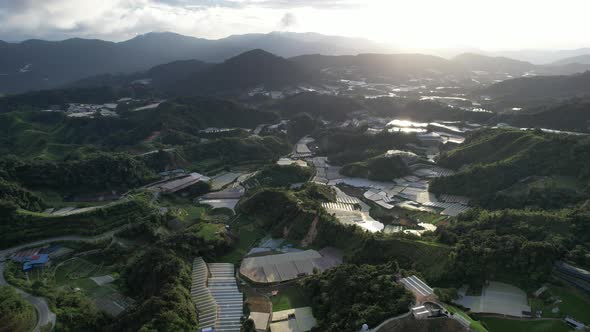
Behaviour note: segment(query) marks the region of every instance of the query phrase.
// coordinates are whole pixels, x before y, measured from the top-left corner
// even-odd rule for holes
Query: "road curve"
[[[7,283],[4,277],[4,264],[3,260],[0,264],[0,286],[10,286],[15,288],[16,292],[20,294],[23,298],[34,306],[37,312],[38,316],[37,323],[33,331],[36,332],[40,332],[41,327],[45,326],[49,324],[54,328],[56,320],[56,315],[50,310],[48,305],[45,299],[40,297],[36,297],[20,289],[10,285]]]
[[[72,241],[95,242],[112,237],[114,234],[129,227],[131,225],[125,225],[109,231],[95,236],[63,236],[50,238],[36,241],[1,250],[0,251],[0,286],[4,286],[4,285],[13,287],[23,298],[34,306],[38,314],[38,320],[34,330],[34,332],[40,332],[40,328],[49,324],[53,327],[55,326],[56,316],[50,309],[45,299],[40,297],[36,297],[26,292],[7,283],[4,277],[5,262],[4,261],[9,255],[26,248],[34,247],[61,241]]]

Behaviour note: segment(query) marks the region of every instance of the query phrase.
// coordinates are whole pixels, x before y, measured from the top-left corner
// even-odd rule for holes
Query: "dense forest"
[[[406,165],[400,157],[382,155],[380,156],[374,157],[362,162],[351,163],[344,165],[340,172],[344,175],[354,177],[360,177],[378,181],[390,181],[396,178],[402,177],[408,174],[409,170]]]
[[[413,296],[402,286],[395,281],[395,276],[398,272],[392,263],[384,265],[341,265],[320,275],[315,275],[302,281],[302,286],[311,295],[314,316],[318,318],[318,324],[313,331],[331,332],[348,331],[359,331],[362,325],[376,326],[386,319],[408,311],[408,306],[413,302]]]
[[[460,216],[457,223],[439,228],[435,233],[440,242],[453,245],[455,253],[453,256],[458,258],[455,263],[455,272],[460,276],[482,281],[493,276],[500,276],[506,271],[519,271],[511,274],[525,276],[541,283],[550,277],[553,262],[558,259],[568,259],[582,266],[590,267],[590,230],[587,222],[590,212],[586,206],[573,209],[567,209],[552,211],[503,210],[497,211],[490,211],[474,209]]]
[[[406,144],[416,142],[416,138],[414,136],[395,133],[382,132],[376,135],[370,135],[365,133],[360,130],[356,131],[344,130],[326,130],[318,134],[318,143],[321,151],[326,154],[329,160],[335,164],[343,164],[362,161],[383,154],[389,150],[403,148]]]
[[[76,188],[80,191],[126,189],[134,188],[154,179],[155,175],[144,163],[126,154],[97,153],[86,156],[86,158],[78,160],[53,161],[41,160],[24,160],[14,157],[0,159],[0,175],[8,180],[17,182],[28,188],[46,188],[68,192]]]
[[[210,160],[217,165],[228,165],[243,162],[266,161],[271,161],[276,160],[290,150],[290,144],[284,139],[274,136],[257,137],[252,136],[245,139],[234,137],[222,138],[209,141],[202,144],[191,144],[184,147],[184,153],[187,159],[197,161]]]

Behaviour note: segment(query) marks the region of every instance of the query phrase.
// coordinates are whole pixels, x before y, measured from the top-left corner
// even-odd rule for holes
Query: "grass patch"
[[[488,330],[484,327],[480,321],[477,321],[473,319],[466,313],[460,309],[456,307],[446,304],[445,303],[445,308],[451,313],[462,316],[463,317],[470,322],[470,328],[478,332],[488,332]],[[510,330],[505,330],[508,331],[512,331]]]
[[[58,285],[62,285],[70,283],[71,281],[89,277],[100,270],[98,266],[83,259],[79,258],[74,258],[58,266],[55,270],[55,280]]]
[[[225,233],[225,226],[221,224],[207,223],[200,223],[199,228],[197,232],[198,236],[206,240],[207,241],[213,241],[219,238],[219,234],[221,233]]]
[[[408,219],[415,223],[429,223],[435,225],[440,222],[450,218],[447,216],[441,215],[438,213],[432,213],[423,211],[400,208],[397,207],[391,210],[395,211],[393,212],[398,214],[400,218]]]
[[[263,238],[265,234],[261,227],[254,222],[244,218],[237,218],[234,222],[231,229],[233,234],[238,237],[238,239],[233,250],[227,254],[219,258],[219,261],[229,263],[238,264],[242,258],[246,255],[252,246],[259,240]]]
[[[301,289],[295,286],[291,287],[281,288],[276,296],[272,296],[271,299],[273,312],[308,306],[310,305],[308,298],[306,297]]]
[[[566,323],[561,320],[522,320],[504,319],[492,317],[485,317],[481,319],[486,325],[490,332],[504,332],[508,331],[513,332],[564,332],[571,331],[571,329]]]

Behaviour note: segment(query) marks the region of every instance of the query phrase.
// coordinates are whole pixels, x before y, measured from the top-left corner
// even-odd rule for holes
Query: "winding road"
[[[131,225],[125,225],[96,236],[66,236],[54,237],[36,241],[16,246],[8,249],[0,250],[0,286],[12,286],[23,298],[34,306],[38,314],[37,319],[38,317],[37,323],[33,331],[36,332],[40,332],[41,328],[49,324],[53,327],[55,326],[56,316],[50,309],[45,299],[40,297],[36,297],[26,292],[7,283],[4,277],[5,261],[10,255],[23,249],[27,248],[40,246],[54,242],[67,241],[95,242],[109,238],[110,238],[116,233],[129,227]]]
[[[52,327],[55,326],[56,319],[56,315],[51,311],[45,299],[40,297],[36,297],[18,288],[13,287],[23,298],[34,306],[37,312],[37,323],[33,331],[35,332],[39,332],[42,327],[51,324]],[[6,281],[4,277],[4,260],[0,264],[0,286],[11,286]]]

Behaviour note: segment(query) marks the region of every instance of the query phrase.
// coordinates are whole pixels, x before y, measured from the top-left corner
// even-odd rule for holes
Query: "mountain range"
[[[354,68],[358,71],[358,77],[367,77],[372,80],[402,81],[418,77],[453,75],[470,79],[474,71],[487,73],[489,82],[531,74],[540,75],[569,75],[590,69],[590,65],[584,56],[564,60],[548,65],[538,65],[505,57],[494,57],[471,53],[460,54],[450,59],[424,54],[384,54],[389,50],[384,46],[367,40],[307,33],[274,32],[266,34],[236,35],[216,40],[211,40],[185,36],[169,32],[144,34],[123,42],[114,42],[76,38],[60,41],[29,40],[19,43],[0,42],[0,94],[12,94],[26,91],[56,88],[77,82],[84,86],[84,79],[91,77],[86,83],[95,84],[102,79],[105,85],[110,85],[117,80],[152,78],[158,87],[177,87],[184,92],[188,90],[205,91],[208,87],[194,77],[191,86],[171,84],[199,74],[208,76],[205,80],[212,90],[217,83],[217,89],[224,79],[218,76],[216,84],[211,85],[215,75],[224,75],[224,69],[215,65],[250,50],[261,49],[289,60],[278,65],[279,59],[266,56],[276,67],[265,64],[263,59],[247,61],[242,64],[255,64],[257,73],[266,72],[266,77],[259,80],[270,82],[272,68],[290,76],[287,81],[284,77],[275,83],[308,79],[312,73],[328,69],[340,76]],[[242,83],[236,82],[235,88],[242,88],[252,73],[244,68],[238,70]]]
[[[321,35],[314,33],[300,33],[276,32],[265,34],[254,34],[236,35],[216,40],[211,40],[185,36],[168,32],[162,33],[148,33],[123,42],[114,42],[74,38],[62,41],[29,40],[19,43],[0,42],[0,94],[15,93],[31,90],[52,88],[90,76],[109,73],[131,73],[146,70],[154,66],[180,60],[188,60],[195,59],[207,62],[220,62],[246,51],[254,49],[263,49],[283,57],[314,53],[331,54],[356,54],[361,51],[378,52],[385,51],[380,45],[367,40],[343,37]]]

